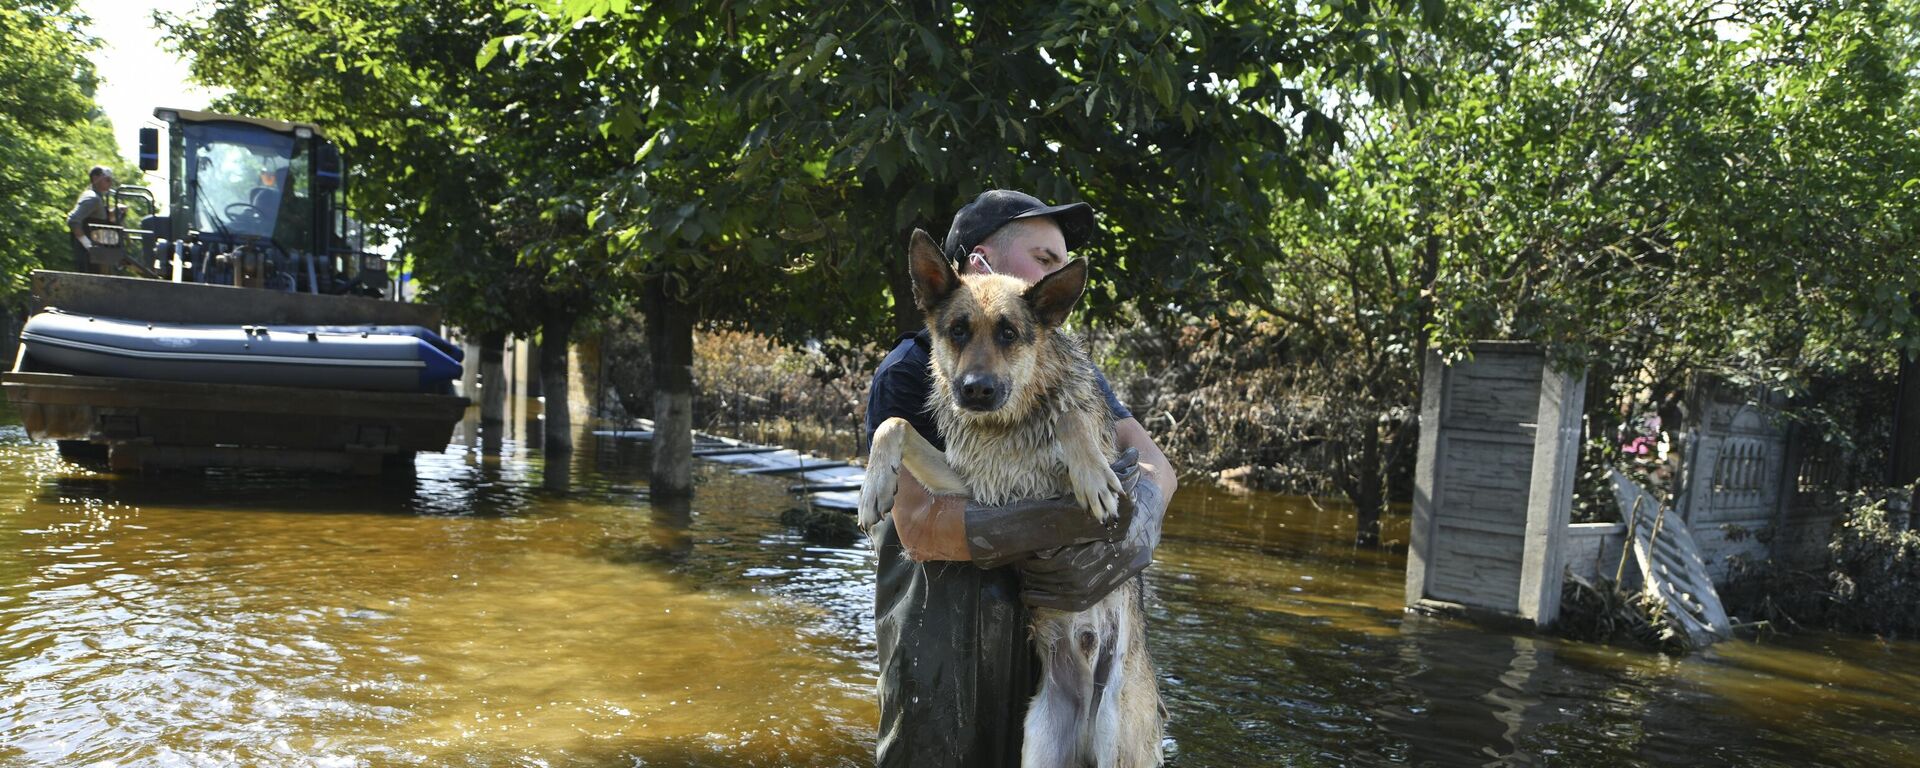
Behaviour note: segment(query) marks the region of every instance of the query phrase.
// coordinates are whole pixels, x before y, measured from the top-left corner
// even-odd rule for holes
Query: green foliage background
[[[63,268],[72,262],[64,219],[87,184],[87,169],[96,164],[112,167],[123,184],[137,178],[119,159],[111,128],[93,100],[98,77],[87,57],[98,43],[84,32],[85,22],[68,1],[0,2],[0,276],[0,302],[14,304],[24,289],[31,270],[45,266]]]
[[[1315,82],[1309,90],[1348,131],[1333,166],[1327,204],[1279,206],[1272,221],[1284,258],[1267,272],[1295,359],[1319,372],[1305,387],[1338,404],[1325,431],[1347,457],[1381,456],[1334,469],[1351,497],[1413,459],[1407,450],[1370,449],[1369,442],[1408,447],[1425,349],[1458,355],[1473,338],[1543,342],[1563,362],[1589,371],[1588,411],[1597,435],[1607,435],[1632,408],[1670,408],[1699,376],[1805,395],[1796,412],[1808,421],[1848,427],[1805,434],[1855,446],[1887,440],[1883,421],[1857,431],[1858,395],[1836,395],[1834,381],[1871,388],[1890,379],[1902,353],[1920,350],[1914,298],[1920,294],[1920,113],[1915,4],[1898,1],[1700,3],[1679,1],[1495,2],[1449,3],[1446,21],[1410,45],[1411,69],[1434,83],[1434,97],[1420,109],[1394,109],[1340,84]]]
[[[394,232],[434,299],[468,330],[524,333],[631,311],[655,285],[669,310],[847,353],[919,324],[907,305],[902,243],[914,227],[942,233],[953,210],[983,188],[1010,187],[1097,206],[1104,232],[1080,252],[1094,268],[1086,321],[1138,334],[1120,349],[1147,373],[1191,391],[1208,385],[1177,374],[1190,344],[1256,338],[1259,358],[1317,415],[1309,432],[1332,442],[1337,483],[1367,507],[1404,460],[1423,356],[1481,338],[1536,340],[1593,375],[1589,401],[1603,422],[1639,402],[1671,405],[1695,374],[1813,394],[1832,381],[1885,382],[1903,354],[1920,350],[1920,204],[1920,11],[1914,0],[1479,0],[968,3],[633,0],[218,0],[164,24],[170,44],[191,58],[196,79],[234,89],[226,108],[317,121],[349,146],[361,216]],[[1174,424],[1179,393],[1148,384],[1134,410]]]
[[[200,80],[236,89],[228,107],[319,120],[354,148],[364,179],[358,201],[398,231],[438,295],[474,326],[529,327],[518,308],[552,294],[574,310],[615,305],[640,281],[663,276],[715,321],[748,323],[795,339],[881,336],[890,308],[904,232],[943,229],[950,211],[983,188],[1005,186],[1094,203],[1103,214],[1103,236],[1083,252],[1095,266],[1095,317],[1143,316],[1163,325],[1247,309],[1276,314],[1312,332],[1326,325],[1398,363],[1427,346],[1484,337],[1543,339],[1572,361],[1676,357],[1694,364],[1792,367],[1864,343],[1920,347],[1912,311],[1916,175],[1914,13],[1910,0],[1717,4],[1655,1],[1268,4],[1248,2],[869,4],[558,1],[415,4],[386,0],[225,0],[167,26]]]

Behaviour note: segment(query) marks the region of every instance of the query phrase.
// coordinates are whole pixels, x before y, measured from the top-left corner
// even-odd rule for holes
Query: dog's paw
[[[1094,467],[1070,473],[1075,501],[1088,510],[1098,520],[1104,523],[1110,521],[1118,514],[1119,496],[1123,490],[1119,479],[1108,465],[1099,464]]]
[[[891,509],[896,491],[902,456],[903,429],[912,428],[898,417],[887,419],[875,433],[870,450],[858,506],[858,524],[863,531],[870,531]]]
[[[858,525],[864,531],[870,531],[891,509],[897,486],[898,468],[882,464],[870,464],[867,469],[858,503]]]

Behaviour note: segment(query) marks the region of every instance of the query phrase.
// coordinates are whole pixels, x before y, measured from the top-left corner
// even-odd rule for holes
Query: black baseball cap
[[[962,263],[971,250],[1011,221],[1044,216],[1052,217],[1061,228],[1069,251],[1077,249],[1095,232],[1095,215],[1091,206],[1084,202],[1050,206],[1033,196],[1017,191],[996,189],[984,192],[957,212],[944,243],[945,254],[951,260]]]

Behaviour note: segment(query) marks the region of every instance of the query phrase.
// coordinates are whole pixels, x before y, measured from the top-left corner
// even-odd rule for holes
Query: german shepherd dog
[[[880,424],[873,439],[858,512],[862,529],[869,529],[891,508],[902,464],[935,495],[964,494],[985,505],[1070,494],[1095,517],[1106,522],[1117,514],[1121,487],[1109,463],[1116,456],[1113,419],[1097,387],[1092,361],[1078,340],[1060,327],[1087,285],[1087,265],[1077,259],[1032,285],[1007,275],[957,275],[926,232],[915,230],[908,250],[915,301],[930,329],[933,389],[928,406],[947,445],[943,455],[898,416]],[[1159,766],[1163,725],[1155,675],[1146,649],[1138,581],[1132,579],[1089,609],[1077,613],[1035,608],[1032,633],[1044,677],[1025,718],[1022,763],[1029,768]]]

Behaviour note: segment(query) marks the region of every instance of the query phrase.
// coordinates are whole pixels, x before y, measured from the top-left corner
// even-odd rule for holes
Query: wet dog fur
[[[1016,278],[998,275],[957,275],[925,232],[915,230],[908,252],[917,309],[925,315],[931,341],[933,391],[928,406],[948,444],[943,454],[901,418],[890,418],[875,431],[859,506],[859,523],[867,530],[891,509],[901,465],[935,495],[964,494],[985,505],[1070,494],[1103,522],[1116,514],[1121,487],[1108,462],[1116,455],[1112,417],[1098,389],[1091,360],[1079,342],[1060,327],[1086,286],[1086,263],[1075,260],[1031,286]],[[1163,724],[1157,685],[1144,640],[1138,579],[1127,582],[1086,611],[1033,610],[1033,640],[1042,662],[1043,682],[1027,710],[1021,763],[1029,768],[1079,767],[1124,768],[1160,765]]]

